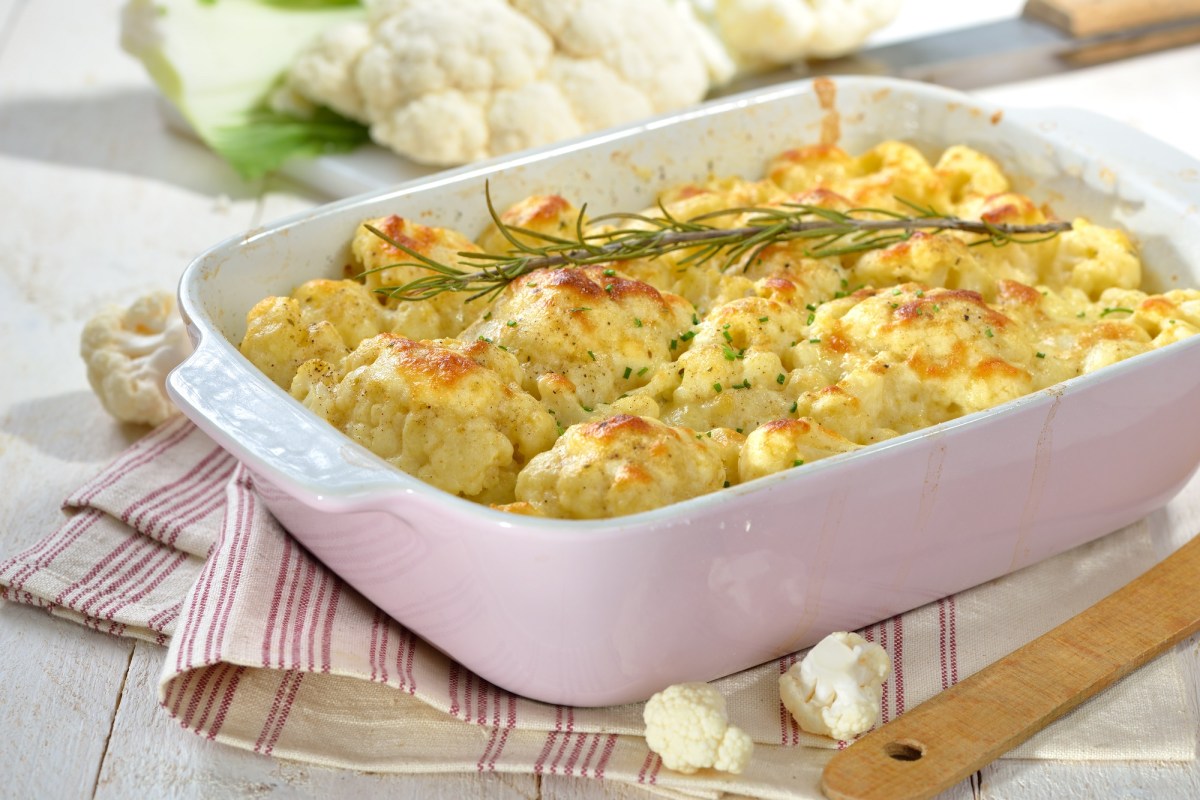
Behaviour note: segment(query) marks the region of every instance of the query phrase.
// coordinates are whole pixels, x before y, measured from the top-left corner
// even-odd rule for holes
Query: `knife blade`
[[[740,78],[713,92],[712,96],[723,96],[799,78],[851,74],[888,76],[933,83],[965,90],[1024,80],[1162,49],[1200,42],[1200,0],[1155,1],[1103,0],[1030,0],[1017,17],[865,49],[843,58],[805,61],[769,72]]]

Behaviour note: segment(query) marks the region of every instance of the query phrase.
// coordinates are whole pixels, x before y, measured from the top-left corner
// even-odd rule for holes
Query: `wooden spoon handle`
[[[833,757],[823,772],[822,789],[831,800],[914,800],[931,797],[961,781],[1086,700],[1200,629],[1200,537],[1195,538],[1137,579],[1061,625],[871,733]]]

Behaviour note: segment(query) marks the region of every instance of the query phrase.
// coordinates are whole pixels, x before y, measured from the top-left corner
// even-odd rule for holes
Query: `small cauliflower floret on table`
[[[392,240],[420,255],[438,263],[474,270],[474,266],[462,265],[459,253],[481,251],[466,236],[452,229],[427,226],[396,215],[366,220],[356,230],[350,246],[356,267],[361,273],[368,292],[376,292],[384,287],[397,287],[435,274],[415,258],[369,230],[368,226],[375,228]],[[443,338],[456,335],[476,317],[486,312],[488,303],[483,299],[467,302],[468,293],[444,292],[426,300],[408,301],[387,297],[390,330],[415,339]]]
[[[727,481],[721,449],[707,438],[687,429],[669,426],[650,418],[619,414],[602,420],[578,424],[567,429],[550,450],[534,457],[517,478],[516,498],[546,516],[573,519],[594,519],[621,516],[641,512],[719,490]]]
[[[749,434],[741,451],[738,472],[740,481],[744,482],[859,448],[855,443],[807,418],[773,420],[761,426]]]
[[[694,682],[673,685],[653,695],[647,702],[643,712],[646,741],[650,750],[658,754],[667,768],[690,775],[704,768],[737,774],[743,772],[753,753],[753,742],[747,733],[729,723],[725,698],[708,683]]]
[[[400,469],[446,491],[481,502],[510,503],[518,472],[537,454],[551,447],[556,437],[556,423],[546,410],[511,379],[520,373],[512,357],[485,343],[417,342],[390,332],[365,340],[336,366],[316,359],[302,366],[292,386],[292,395],[339,430]]]
[[[886,651],[879,645],[867,641],[857,633],[835,632],[824,638],[798,663],[793,665],[779,680],[781,701],[804,731],[845,741],[850,740],[868,731],[879,721],[881,712],[882,685],[890,673],[892,665]]]
[[[461,333],[459,339],[491,341],[516,357],[525,371],[527,389],[537,392],[565,426],[581,419],[580,415],[648,383],[657,364],[670,361],[678,348],[680,335],[692,326],[692,308],[684,299],[630,279],[611,269],[592,267],[539,270],[514,280],[497,299],[489,312]]]
[[[536,247],[544,246],[548,241],[538,236],[562,239],[574,239],[581,223],[580,210],[560,195],[533,195],[514,204],[500,213],[500,221],[519,242]],[[495,223],[491,223],[477,239],[478,246],[487,253],[502,254],[518,251],[512,242],[503,234]]]
[[[114,306],[103,309],[86,323],[81,334],[80,353],[86,364],[88,381],[107,411],[121,421],[157,426],[177,411],[165,393],[166,375],[191,352],[191,345],[176,309],[173,295],[166,292],[155,292],[138,299],[126,309]]]

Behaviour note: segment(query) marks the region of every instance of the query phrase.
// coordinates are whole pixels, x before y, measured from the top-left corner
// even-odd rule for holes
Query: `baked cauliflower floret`
[[[933,168],[943,182],[949,205],[944,211],[956,211],[957,204],[969,197],[983,197],[1008,192],[1011,188],[1009,182],[996,162],[985,154],[966,146],[956,145],[945,149]]]
[[[384,310],[376,299],[361,283],[351,280],[312,280],[301,285],[291,294],[300,304],[302,316],[307,319],[328,321],[334,326],[345,345],[350,348],[356,347],[362,340],[383,332],[388,324]]]
[[[837,192],[857,174],[856,160],[838,146],[826,144],[818,144],[789,149],[777,155],[768,162],[767,169],[768,178],[786,192],[792,194],[818,189],[825,189],[831,192]]]
[[[980,269],[971,248],[957,238],[941,236],[918,230],[905,240],[881,249],[866,252],[856,262],[851,272],[851,284],[882,288],[910,282],[931,286],[968,289],[994,294],[995,277]]]
[[[858,445],[807,418],[797,419],[781,419],[768,422],[750,433],[741,451],[738,472],[740,481],[744,482],[841,453],[858,449]]]
[[[948,201],[947,189],[942,179],[920,152],[910,145],[896,141],[885,141],[855,158],[833,145],[819,145],[787,150],[768,164],[768,177],[790,194],[823,187],[844,196],[855,206],[886,209],[903,213],[912,213],[912,208],[898,199],[926,207],[944,208]]]
[[[334,323],[316,315],[294,297],[268,297],[258,302],[247,314],[247,328],[239,348],[244,356],[275,383],[285,389],[289,388],[300,365],[312,359],[336,363],[350,351]]]
[[[754,744],[747,733],[729,724],[725,700],[718,691],[707,683],[695,682],[673,685],[655,694],[647,702],[643,712],[646,741],[650,750],[658,754],[666,768],[689,774],[708,768],[731,773],[741,773],[749,763]]]
[[[924,402],[933,420],[940,421],[996,405],[1029,392],[1033,389],[1032,376],[1022,365],[1031,363],[1034,356],[1030,343],[1012,320],[986,304],[978,294],[963,290],[926,290],[912,283],[866,298],[843,316],[829,336],[871,355],[882,352],[898,354],[924,384]]]
[[[455,266],[461,263],[460,253],[481,251],[465,235],[451,229],[427,226],[395,215],[365,221],[357,229],[350,245],[355,268],[361,271],[366,290],[373,293],[383,287],[395,287],[434,274],[414,257],[367,229],[369,225],[412,251],[437,263]],[[454,336],[478,316],[486,312],[487,302],[481,299],[469,302],[464,292],[444,292],[426,300],[415,302],[387,298],[390,330],[415,339],[440,338]]]
[[[727,480],[720,450],[706,438],[686,429],[668,426],[653,419],[619,414],[610,418],[569,427],[550,450],[534,457],[517,478],[516,497],[547,516],[575,519],[607,518],[637,513],[721,489]]]
[[[791,307],[768,299],[754,297],[739,299],[716,307],[695,329],[695,335],[691,343],[692,347],[715,345],[722,348],[728,347],[736,356],[750,349],[772,352],[784,359],[798,339],[805,335],[807,328],[804,317]]]
[[[977,262],[977,267],[983,274],[973,279],[989,302],[992,298],[987,285],[1003,279],[1016,281],[1033,286],[1044,283],[1043,274],[1057,247],[1054,239],[1039,242],[1033,241],[996,247],[990,244],[980,244],[971,248]],[[964,219],[979,220],[997,225],[1037,225],[1047,221],[1047,215],[1026,196],[1010,192],[985,196],[972,196],[964,198],[958,205],[956,213]],[[958,231],[942,234],[958,238],[968,244],[978,242],[981,237],[975,233]],[[966,276],[962,281],[964,288],[972,288],[972,280]]]
[[[80,352],[86,364],[89,383],[107,411],[118,420],[157,426],[177,411],[165,393],[166,374],[191,353],[191,345],[176,309],[173,295],[166,292],[155,292],[138,299],[126,309],[113,306],[103,309],[86,323],[81,335]]]
[[[674,387],[664,398],[662,404],[662,419],[672,425],[680,425],[701,430],[723,427],[748,432],[766,421],[787,416],[794,398],[787,390],[788,373],[779,356],[770,351],[753,348],[737,351],[727,344],[719,345],[715,343],[693,347],[675,363],[673,375],[677,376]]]
[[[885,650],[879,645],[867,641],[857,633],[835,632],[826,637],[809,651],[801,661],[791,667],[778,681],[782,702],[803,730],[841,740],[849,740],[871,729],[879,720],[881,711],[882,685],[891,671],[891,662]]]
[[[1057,247],[1053,258],[1041,273],[1041,282],[1055,288],[1068,286],[1080,289],[1096,300],[1103,291],[1110,288],[1134,289],[1141,284],[1141,263],[1127,235],[1118,229],[1104,228],[1082,219],[1074,219],[1071,230],[1062,233],[1054,240]]]
[[[927,208],[942,209],[948,205],[948,196],[942,180],[922,154],[914,146],[898,141],[885,141],[867,151],[855,159],[855,177],[843,187],[833,186],[835,190],[844,195],[859,207],[881,208],[907,214],[914,210],[908,203]]]
[[[527,389],[534,391],[545,374],[552,373],[568,382],[554,379],[555,393],[588,410],[646,384],[659,363],[670,362],[679,345],[679,336],[692,326],[692,307],[681,298],[600,267],[537,270],[510,283],[487,314],[462,332],[459,338],[488,340],[517,357],[525,372]]]
[[[543,237],[574,238],[580,223],[580,211],[564,198],[558,195],[532,195],[513,205],[500,214],[500,220],[508,228],[511,235],[522,243],[537,246],[544,245],[547,240],[528,233],[539,234]],[[493,222],[477,240],[478,247],[489,253],[500,254],[512,252],[517,249]]]
[[[317,360],[304,365],[292,386],[292,394],[339,430],[400,469],[446,491],[481,502],[511,502],[518,471],[537,454],[550,448],[556,437],[556,424],[547,411],[518,385],[501,377],[517,375],[516,363],[503,364],[508,354],[478,351],[489,348],[484,342],[452,347],[430,342],[419,342],[388,332],[364,341],[333,369]],[[499,371],[482,365],[489,362],[501,362]]]

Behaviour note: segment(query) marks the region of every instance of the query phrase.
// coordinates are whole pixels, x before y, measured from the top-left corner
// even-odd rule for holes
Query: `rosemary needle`
[[[582,227],[583,207],[572,238],[548,235],[504,223],[493,205],[489,187],[485,189],[488,211],[498,230],[516,250],[510,254],[459,252],[459,266],[441,263],[411,249],[370,224],[366,229],[413,259],[370,270],[375,272],[397,266],[419,266],[431,273],[401,285],[380,287],[375,291],[400,300],[424,300],[446,292],[471,292],[471,299],[498,294],[510,281],[537,270],[565,266],[583,266],[646,258],[693,249],[681,262],[688,266],[722,255],[727,267],[740,260],[750,263],[768,246],[782,242],[807,239],[806,256],[817,258],[876,250],[910,238],[915,231],[961,231],[982,236],[971,246],[1039,243],[1072,228],[1069,220],[1030,225],[998,224],[943,215],[934,210],[899,199],[916,213],[909,215],[873,208],[859,208],[841,211],[811,205],[786,203],[776,207],[731,207],[686,220],[676,219],[660,204],[661,218],[631,213],[608,214],[591,222],[631,221],[645,227],[586,233]],[[707,221],[732,214],[745,215],[744,225],[734,228],[717,228]]]

